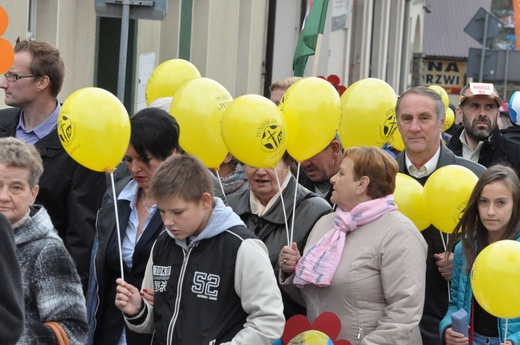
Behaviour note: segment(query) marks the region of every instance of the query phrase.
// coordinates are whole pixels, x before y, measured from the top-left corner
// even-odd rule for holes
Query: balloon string
[[[287,217],[285,207],[285,205],[282,193],[281,186],[278,174],[276,168],[274,168],[274,170],[278,186],[278,188],[280,196],[279,196],[281,201],[284,218],[286,231],[286,235],[289,248],[291,246],[289,230],[288,225]]]
[[[508,327],[508,318],[506,318],[505,321],[505,327],[504,340],[503,342],[505,343],[507,339]]]
[[[215,169],[219,183],[224,199],[225,204],[228,205],[227,198],[226,194],[225,193],[223,185],[219,174],[219,169]]]
[[[116,229],[118,242],[119,256],[121,273],[121,277],[124,281],[123,257],[122,256],[122,246],[121,241],[120,226],[118,212],[117,197],[116,195],[115,184],[114,180],[113,171],[111,171],[110,174],[111,184],[114,202],[114,209],[116,224]]]
[[[300,170],[300,162],[298,161],[297,169],[296,180],[294,195],[294,199],[292,212],[292,216],[290,234],[289,247],[291,247],[293,241],[294,225],[294,224],[296,209],[297,190],[299,178]]]
[[[439,229],[440,236],[443,244],[444,252],[446,252],[446,242],[444,238],[443,234]],[[449,281],[447,281],[448,299],[448,303],[451,299],[450,286]]]

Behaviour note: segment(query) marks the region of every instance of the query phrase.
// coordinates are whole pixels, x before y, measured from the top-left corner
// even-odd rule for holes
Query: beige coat
[[[380,345],[384,344],[401,345],[422,345],[418,324],[421,318],[424,304],[427,244],[413,223],[398,211],[391,211],[371,223],[361,226],[353,232],[347,234],[344,252],[330,287],[322,288],[312,285],[306,285],[300,290],[291,284],[292,276],[283,282],[284,286],[290,294],[301,293],[306,305],[309,319],[313,322],[319,314],[328,311],[335,313],[341,319],[342,327],[338,339],[347,339],[354,345]],[[334,213],[321,217],[312,230],[305,246],[305,252],[333,227]]]

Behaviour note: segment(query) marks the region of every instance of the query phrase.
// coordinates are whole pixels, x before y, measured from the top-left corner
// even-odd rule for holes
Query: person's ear
[[[334,154],[341,154],[341,145],[339,141],[338,140],[334,140],[333,142],[332,140],[331,147]]]
[[[32,206],[34,203],[39,191],[39,185],[35,185],[31,190],[31,200],[30,205]]]
[[[172,149],[172,150],[169,156],[167,157],[170,157],[175,155],[179,153],[177,149],[176,148]]]
[[[201,201],[203,208],[208,208],[212,207],[213,203],[213,199],[211,195],[212,194],[205,192],[207,193],[203,193],[201,197]]]
[[[445,112],[443,117],[441,121],[440,122],[440,127],[442,133],[444,130],[445,125],[446,121],[446,112]]]
[[[47,88],[50,88],[50,78],[46,75],[36,78],[38,79],[37,82],[38,88],[39,90],[43,90]]]
[[[455,109],[456,117],[457,122],[455,123],[462,123],[463,115],[462,109],[460,107],[456,107]]]
[[[358,186],[356,190],[356,194],[361,195],[359,194],[364,194],[367,190],[370,183],[370,178],[367,176],[362,176],[358,182]]]
[[[232,153],[228,153],[225,158],[223,162],[225,164],[227,164],[232,161],[233,157],[231,154]]]

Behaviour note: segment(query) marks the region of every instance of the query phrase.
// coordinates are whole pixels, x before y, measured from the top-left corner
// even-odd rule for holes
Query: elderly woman
[[[140,289],[146,266],[153,244],[164,227],[153,198],[150,194],[151,181],[156,171],[168,157],[179,152],[179,127],[175,119],[162,109],[151,107],[137,112],[131,119],[131,134],[130,143],[124,158],[130,174],[116,183],[116,196],[121,234],[124,276],[125,280]],[[98,211],[96,240],[94,246],[88,297],[88,310],[90,329],[88,344],[149,344],[152,338],[151,334],[139,334],[126,328],[121,312],[115,307],[116,279],[122,276],[121,273],[114,207],[114,197],[110,188],[103,198],[103,207]],[[153,289],[145,289],[142,293],[146,295],[153,294]]]
[[[353,345],[370,344],[390,344],[413,345],[422,344],[418,325],[422,315],[425,289],[425,267],[427,246],[422,236],[412,222],[397,210],[392,194],[395,188],[395,180],[398,169],[396,161],[387,153],[376,147],[353,147],[346,150],[338,173],[332,177],[333,191],[331,199],[337,206],[336,212],[325,216],[318,221],[308,237],[302,258],[296,246],[281,249],[279,259],[283,283],[288,292],[300,295],[304,299],[311,322],[321,313],[327,311],[335,313],[341,320],[342,326],[339,338],[349,340]]]
[[[286,153],[275,169],[266,169],[247,166],[245,170],[249,184],[249,189],[238,191],[228,196],[228,203],[242,219],[248,228],[256,234],[267,246],[274,272],[278,272],[278,255],[283,246],[287,244],[287,235],[285,222],[284,211],[287,217],[289,230],[294,218],[294,231],[293,237],[294,241],[299,248],[303,248],[306,239],[314,223],[322,216],[332,211],[329,204],[322,198],[298,184],[291,172],[292,158]],[[282,295],[284,302],[284,313],[286,317],[305,312],[304,308],[292,299],[282,291]],[[278,186],[276,173],[281,185],[281,194]],[[293,213],[296,192],[296,204],[294,217]]]
[[[52,321],[57,322],[65,332],[71,344],[82,344],[86,341],[88,329],[85,305],[80,279],[75,264],[54,227],[44,206],[33,204],[39,190],[38,182],[43,170],[42,160],[36,148],[17,139],[9,137],[0,139],[0,211],[7,219],[13,228],[18,260],[21,267],[25,309],[25,321],[23,334],[17,344],[57,344],[57,335],[45,324]]]

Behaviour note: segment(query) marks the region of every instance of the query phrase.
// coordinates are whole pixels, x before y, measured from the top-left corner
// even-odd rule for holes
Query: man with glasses
[[[81,166],[72,159],[64,149],[59,140],[56,127],[61,105],[56,98],[63,84],[65,67],[58,49],[45,42],[18,40],[14,48],[15,54],[14,62],[10,70],[1,78],[0,87],[5,91],[5,104],[13,108],[0,110],[0,137],[13,136],[35,145],[43,159],[44,171],[39,184],[41,189],[35,202],[43,205],[48,211],[54,225],[74,260],[86,292],[89,270],[91,249],[95,234],[95,219],[106,185],[104,174],[92,171]],[[0,199],[0,205],[10,208],[10,201]]]

